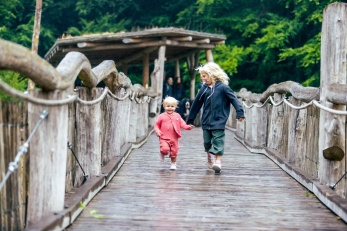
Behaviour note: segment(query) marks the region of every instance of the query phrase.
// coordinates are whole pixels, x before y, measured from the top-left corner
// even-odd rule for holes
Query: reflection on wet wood
[[[347,225],[308,192],[274,163],[265,156],[258,154],[252,154],[235,139],[232,132],[226,130],[226,150],[222,162],[222,175],[216,175],[206,167],[206,157],[203,151],[201,127],[190,131],[183,131],[183,136],[180,140],[181,147],[176,171],[169,171],[170,163],[168,158],[163,164],[157,159],[159,147],[157,138],[153,134],[145,145],[131,154],[121,169],[108,185],[92,201],[86,209],[68,230],[186,230],[313,230],[347,230]],[[104,215],[103,219],[93,217],[88,211],[97,210],[99,215]]]

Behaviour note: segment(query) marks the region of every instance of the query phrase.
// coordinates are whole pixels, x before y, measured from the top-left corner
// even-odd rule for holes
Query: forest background
[[[75,36],[108,32],[135,31],[157,27],[174,27],[203,32],[223,34],[227,37],[226,43],[213,50],[214,59],[227,73],[231,78],[230,87],[236,91],[242,88],[258,93],[265,91],[272,84],[291,80],[306,86],[319,86],[320,58],[320,42],[323,10],[329,4],[337,1],[325,0],[180,0],[172,1],[160,0],[43,0],[38,54],[43,57],[57,39],[68,35]],[[0,38],[20,44],[30,49],[32,42],[36,0],[0,0]],[[0,71],[0,78],[17,89],[25,89],[27,85],[27,79],[16,73],[8,71]],[[128,72],[133,83],[140,82],[142,71],[135,68]],[[184,83],[189,84],[189,74],[182,73]]]

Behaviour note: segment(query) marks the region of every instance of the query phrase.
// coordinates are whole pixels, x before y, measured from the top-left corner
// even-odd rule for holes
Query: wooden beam
[[[145,38],[140,39],[132,38],[125,38],[121,41],[126,44],[133,43],[141,43],[145,42],[154,41],[153,39]]]
[[[111,44],[99,46],[91,47],[87,47],[82,50],[85,51],[93,51],[112,50],[116,50],[116,49],[120,50],[125,49],[142,48],[146,48],[152,46],[159,47],[157,46],[165,45],[165,42],[161,41],[151,41],[153,42],[148,42],[137,44]],[[80,49],[78,48],[64,47],[60,47],[60,48],[64,54],[65,53],[72,51],[80,51]]]
[[[187,36],[183,37],[170,37],[171,40],[178,41],[192,41],[192,36]]]
[[[215,48],[215,45],[211,44],[200,44],[193,42],[180,42],[174,41],[170,40],[172,41],[167,40],[170,42],[167,42],[167,46],[173,46],[182,47],[193,48],[197,48],[202,50],[203,49],[211,49]]]
[[[212,44],[218,45],[222,45],[225,44],[225,40],[221,41],[215,41],[209,42]]]
[[[77,43],[77,47],[80,48],[96,47],[108,45],[109,44],[103,43],[97,43],[83,42],[79,42],[81,43]]]
[[[181,42],[170,40],[167,40],[163,41],[155,41],[147,42],[136,44],[118,44],[104,45],[92,47],[89,47],[83,48],[83,51],[94,51],[111,50],[115,50],[140,48],[151,47],[156,47],[164,45],[171,46],[185,47],[192,48],[207,49],[211,49],[215,48],[215,44],[198,44],[194,42]],[[68,47],[64,48],[60,47],[60,48],[63,53],[67,53],[73,51],[80,51],[80,48],[74,48]]]
[[[134,60],[141,58],[144,54],[148,54],[158,49],[158,47],[149,47],[145,49],[140,51],[140,52],[134,54],[125,58],[126,59],[114,61],[116,62],[116,66],[122,63],[128,63]]]
[[[196,40],[193,40],[193,42],[198,43],[205,43],[209,44],[210,43],[210,39],[208,38],[204,39]]]

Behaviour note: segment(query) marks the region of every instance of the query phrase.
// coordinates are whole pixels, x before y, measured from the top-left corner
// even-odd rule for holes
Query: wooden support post
[[[156,120],[156,119],[160,112],[160,103],[161,99],[151,99],[149,117],[149,123],[152,127],[153,126]],[[160,71],[159,63],[158,59],[155,59],[154,64],[154,69],[152,73],[151,74],[151,90],[154,92],[159,93],[157,83],[158,85],[158,81],[157,80],[159,79]],[[161,98],[161,95],[160,97],[159,94],[157,98]]]
[[[196,72],[198,72],[194,69],[198,66],[199,62],[199,56],[200,52],[199,50],[197,51],[191,55],[187,57],[188,70],[190,75],[190,98],[192,101],[195,97],[195,90]]]
[[[64,209],[66,165],[68,133],[68,105],[56,106],[44,106],[28,103],[29,131],[32,131],[38,120],[43,110],[47,110],[49,114],[47,118],[43,120],[33,137],[30,143],[30,179],[27,214],[27,221],[29,225],[41,219],[45,216]],[[35,88],[32,93],[35,97],[50,100],[66,99],[68,95],[67,91],[61,91],[57,90],[52,92],[44,92]]]
[[[173,77],[180,77],[180,69],[179,60],[178,59],[174,61],[175,69],[175,76]]]
[[[324,9],[322,29],[321,47],[321,51],[320,100],[324,106],[337,110],[346,110],[346,106],[334,104],[328,101],[327,97],[330,93],[328,89],[330,85],[335,83],[346,84],[346,70],[347,28],[347,3],[332,3]],[[320,109],[319,138],[319,176],[321,183],[330,185],[335,183],[346,171],[346,160],[345,156],[341,161],[326,160],[323,155],[323,151],[334,146],[341,148],[346,154],[346,136],[345,130],[346,116],[337,115]],[[344,178],[336,187],[336,191],[341,195],[346,187],[346,181]]]
[[[160,46],[158,53],[159,72],[160,73],[158,76],[157,83],[158,101],[158,106],[160,112],[160,109],[162,101],[162,92],[164,80],[164,74],[165,58],[166,46]]]
[[[206,54],[206,61],[209,62],[214,62],[212,50],[211,49],[207,49],[205,50]]]
[[[143,58],[143,71],[142,82],[142,86],[147,89],[149,85],[149,55],[148,53],[144,53]]]

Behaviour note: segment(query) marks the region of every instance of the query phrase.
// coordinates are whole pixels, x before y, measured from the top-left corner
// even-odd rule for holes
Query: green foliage
[[[0,71],[0,80],[13,88],[23,92],[27,89],[27,79],[21,76],[20,75],[20,74],[10,71]],[[5,100],[9,100],[13,101],[17,99],[14,99],[10,96],[1,91],[0,92],[0,99]]]
[[[98,214],[98,211],[96,210],[90,210],[89,212],[90,216],[94,217],[92,218],[103,219],[104,217],[104,215]],[[80,208],[84,209],[82,210],[87,210],[87,206],[85,205],[81,202],[80,203]]]
[[[100,0],[67,0],[61,1],[47,0],[43,2],[39,48],[39,55],[43,56],[54,43],[56,39],[65,34],[76,36],[87,34],[126,31],[131,31],[155,27],[176,27],[205,32],[223,34],[227,36],[226,44],[213,50],[215,62],[219,63],[231,78],[230,85],[237,90],[244,87],[254,92],[262,92],[271,84],[290,80],[298,82],[306,86],[319,86],[320,38],[323,9],[335,0],[276,0],[272,1],[258,0],[177,0],[173,2],[165,0],[116,0],[112,1]],[[27,0],[0,0],[0,38],[18,43],[27,47],[31,47],[32,33],[34,21],[35,1]],[[135,67],[128,71],[134,83],[141,83],[142,68]],[[189,86],[189,75],[183,63],[181,73],[185,85]],[[201,60],[203,64],[205,58],[202,54]],[[167,70],[170,75],[170,65]]]
[[[244,50],[244,48],[242,47],[223,45],[217,47],[214,51],[214,57],[216,60],[220,60],[219,65],[230,75],[234,75],[232,74],[237,73],[237,69],[240,64],[246,58],[247,54]]]

